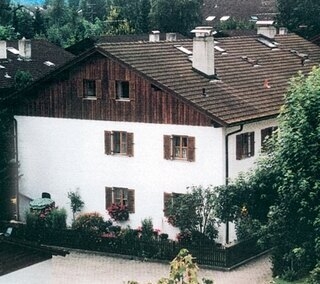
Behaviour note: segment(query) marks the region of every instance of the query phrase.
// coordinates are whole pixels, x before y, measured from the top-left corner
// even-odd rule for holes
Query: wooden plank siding
[[[210,118],[205,115],[173,95],[152,86],[151,82],[144,78],[132,69],[127,68],[115,61],[101,55],[97,54],[90,57],[81,63],[71,68],[58,78],[45,83],[33,94],[29,94],[27,100],[19,106],[17,114],[29,116],[39,116],[61,118],[70,118],[92,120],[98,120],[119,121],[153,123],[189,125],[210,126],[211,122]],[[90,99],[81,97],[83,86],[83,79],[92,80],[99,80],[99,98]],[[117,100],[115,94],[116,89],[115,84],[115,80],[120,80],[129,81],[130,87],[130,100]]]

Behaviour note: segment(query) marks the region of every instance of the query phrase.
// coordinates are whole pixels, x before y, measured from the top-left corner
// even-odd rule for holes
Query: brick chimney
[[[261,20],[256,22],[257,30],[257,34],[259,34],[271,39],[273,39],[277,33],[277,30],[275,26],[274,25],[274,21],[270,20],[264,20],[266,21]]]
[[[22,39],[18,41],[19,55],[19,57],[26,60],[30,60],[31,58],[31,40],[23,37]]]
[[[155,30],[157,31],[152,31],[150,35],[149,33],[149,41],[152,42],[159,42],[160,40],[160,31],[159,31]]]
[[[6,41],[1,40],[0,43],[0,59],[7,59],[7,54],[6,45]]]
[[[205,75],[210,77],[215,76],[214,59],[214,40],[212,34],[212,27],[198,27],[191,31],[191,32],[195,34],[193,41],[192,67],[196,70]]]

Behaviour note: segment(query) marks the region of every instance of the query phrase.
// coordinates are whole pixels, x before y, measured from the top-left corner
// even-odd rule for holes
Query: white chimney
[[[6,45],[6,41],[1,40],[0,43],[0,59],[7,59],[7,54]]]
[[[193,68],[208,76],[215,76],[214,59],[214,40],[212,34],[212,27],[198,27],[190,32],[195,34],[193,41],[193,45],[192,66]]]
[[[31,59],[31,41],[30,39],[26,39],[23,37],[18,43],[19,52],[19,56],[23,59]]]
[[[259,34],[271,39],[273,39],[277,33],[277,29],[276,28],[273,24],[274,24],[274,21],[270,20],[262,20],[256,22],[257,28],[257,34]]]
[[[287,35],[288,33],[288,29],[284,27],[280,27],[279,30],[279,35]]]
[[[149,41],[152,42],[159,42],[160,40],[160,31],[152,31],[150,35],[149,33]]]
[[[176,33],[166,33],[166,41],[176,41]]]

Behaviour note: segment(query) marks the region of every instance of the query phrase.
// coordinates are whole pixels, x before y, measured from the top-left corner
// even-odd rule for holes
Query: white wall
[[[261,130],[270,127],[279,125],[278,124],[276,119],[271,119],[263,121],[257,122],[244,125],[243,130],[240,132],[230,136],[229,139],[229,177],[232,179],[236,178],[240,172],[245,172],[253,168],[258,157],[261,152]],[[255,156],[251,157],[240,160],[236,160],[236,135],[243,133],[255,131]],[[241,127],[238,126],[228,129],[228,133],[235,131]]]
[[[20,166],[20,193],[33,198],[41,197],[41,192],[50,192],[58,207],[63,207],[68,210],[69,222],[72,216],[69,206],[68,191],[74,191],[78,188],[81,196],[85,202],[84,211],[89,212],[98,211],[106,218],[109,217],[105,209],[105,187],[124,187],[135,189],[135,214],[130,214],[130,227],[135,228],[141,225],[141,220],[148,217],[152,217],[154,228],[158,228],[174,237],[176,232],[166,221],[163,215],[163,192],[185,192],[187,186],[196,185],[219,185],[224,183],[224,130],[220,128],[138,123],[116,122],[17,116],[18,128],[18,142]],[[164,160],[163,155],[163,136],[172,134],[194,136],[196,140],[196,162]],[[104,130],[113,130],[134,132],[134,157],[109,156],[104,154]]]

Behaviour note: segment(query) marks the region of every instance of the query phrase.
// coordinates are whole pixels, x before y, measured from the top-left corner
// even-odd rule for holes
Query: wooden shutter
[[[163,199],[164,202],[163,205],[164,210],[163,208],[164,215],[165,217],[169,217],[167,216],[169,215],[168,208],[172,200],[172,194],[170,193],[164,192]]]
[[[134,100],[135,98],[135,91],[136,93],[135,85],[135,81],[130,81],[129,84],[129,98],[130,100]]]
[[[84,96],[84,91],[83,84],[84,84],[82,79],[78,79],[80,80],[77,80],[77,95],[79,98],[83,98]]]
[[[114,80],[109,80],[109,98],[112,99],[116,99],[116,81]]]
[[[127,133],[127,154],[129,157],[133,157],[134,155],[134,134],[132,133]]]
[[[250,156],[254,156],[255,152],[255,145],[254,134],[256,133],[252,132],[248,135],[250,135],[250,146],[249,144],[250,150]]]
[[[187,160],[191,162],[194,162],[195,160],[195,137],[188,137],[188,143],[187,156]]]
[[[171,136],[169,135],[164,135],[164,159],[168,160],[171,159]]]
[[[242,158],[242,150],[243,152],[242,146],[243,142],[242,144],[242,136],[243,138],[242,134],[238,135],[236,137],[236,158],[237,160],[241,160]]]
[[[132,189],[128,189],[128,209],[130,213],[135,213],[135,191]]]
[[[104,138],[105,150],[105,154],[107,155],[111,155],[112,152],[111,149],[112,151],[111,146],[111,132],[109,131],[105,131],[104,134]]]
[[[96,90],[96,98],[97,98],[101,99],[102,97],[102,85],[101,80],[95,80]]]
[[[111,206],[113,202],[112,197],[112,189],[113,191],[112,187],[106,187],[105,190],[105,204],[107,210],[110,206]]]

